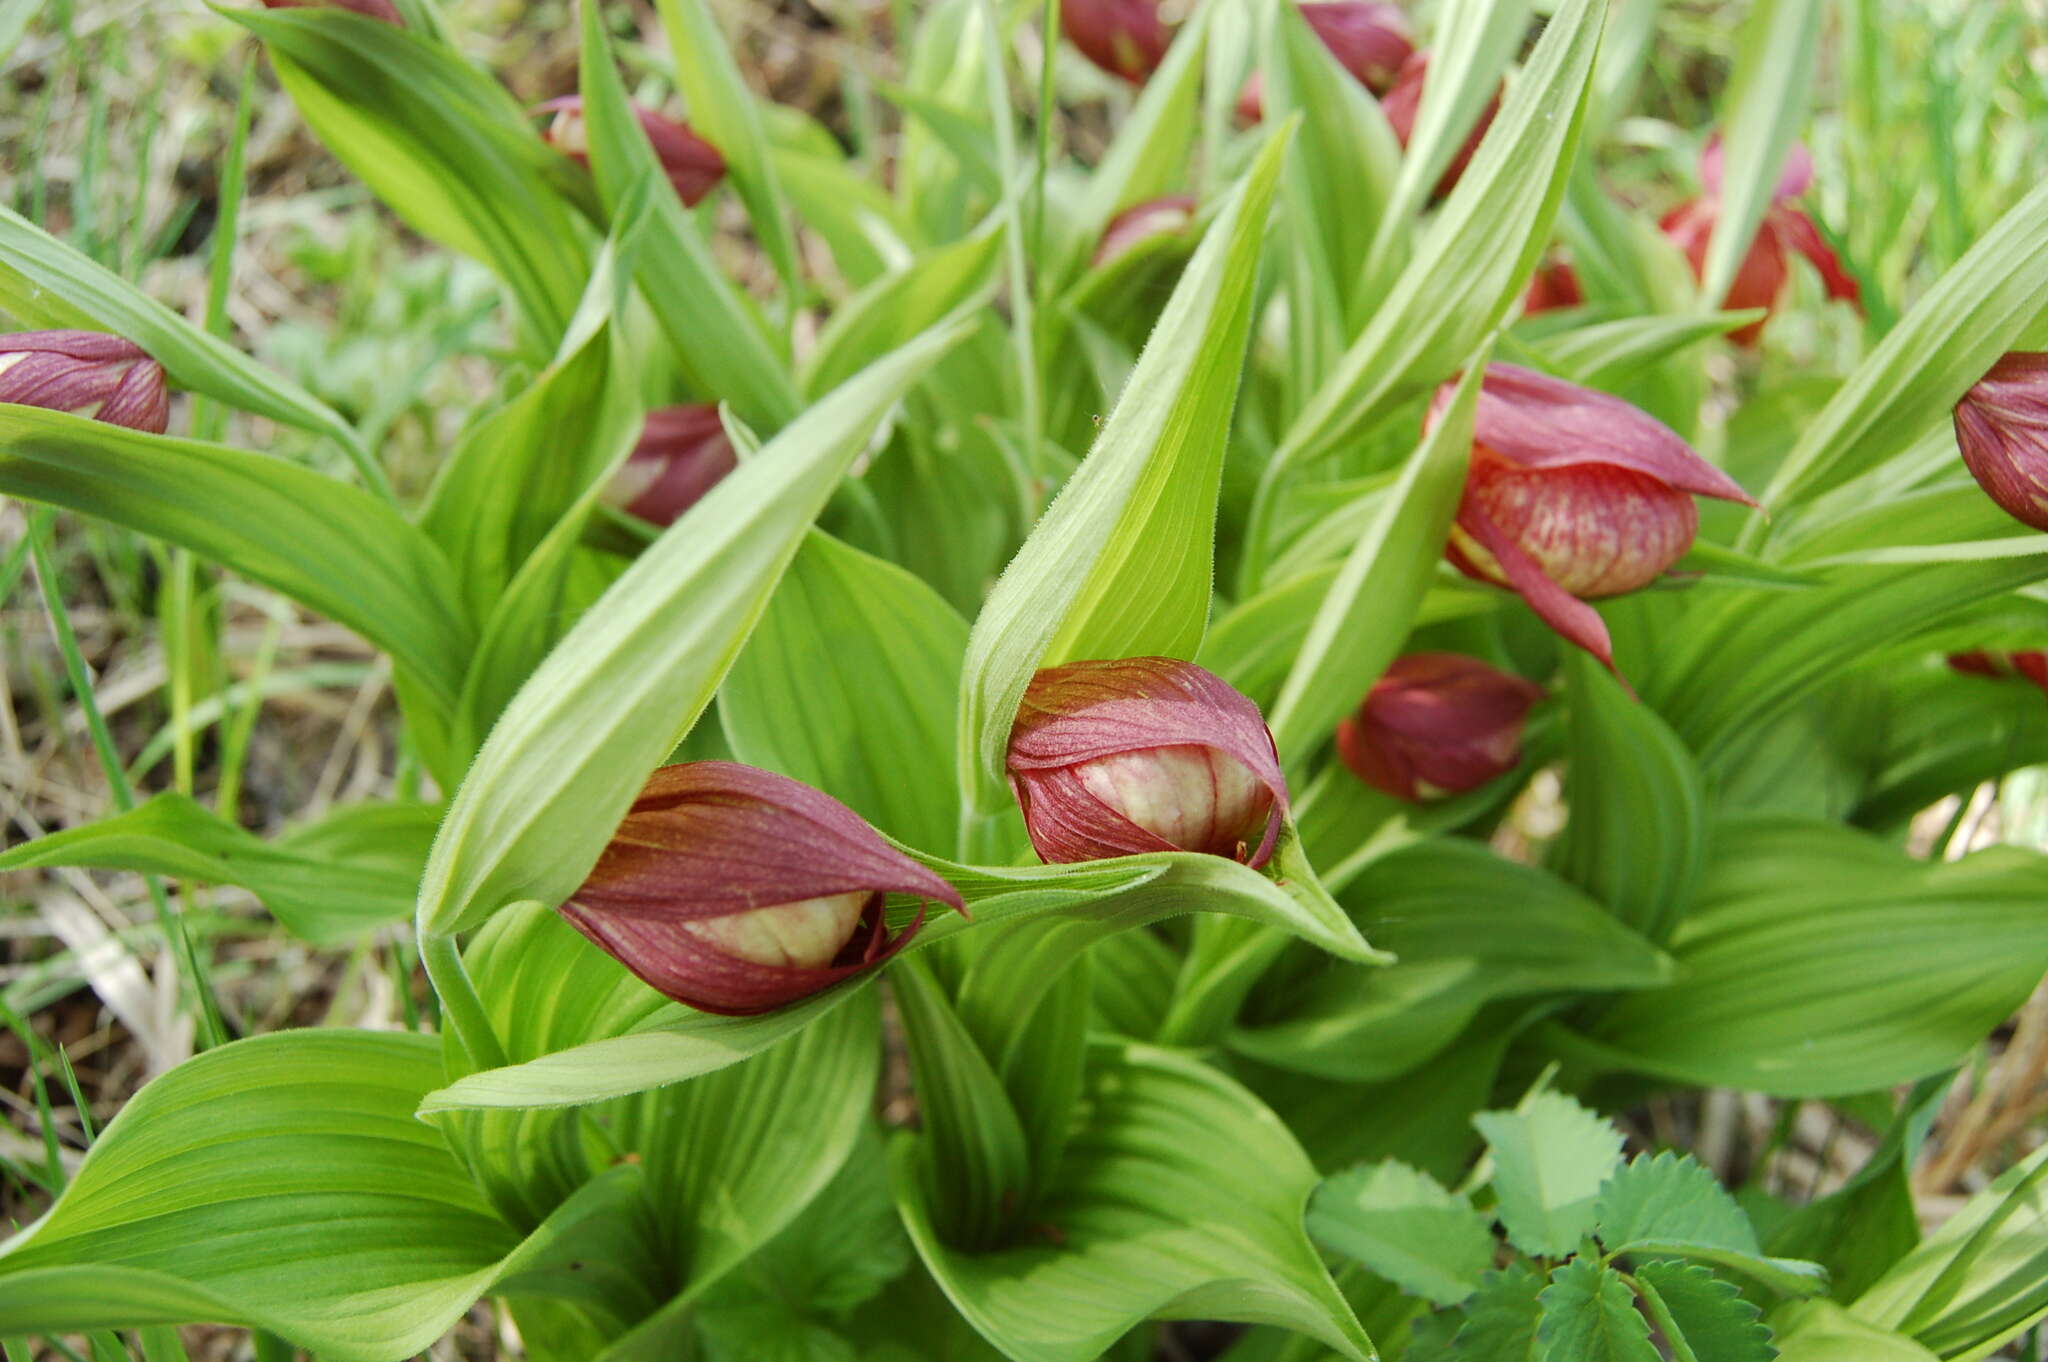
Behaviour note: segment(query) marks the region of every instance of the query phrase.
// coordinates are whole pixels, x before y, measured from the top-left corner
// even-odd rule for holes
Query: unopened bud
[[[1957,441],[1964,463],[1984,491],[2006,512],[2033,529],[2048,530],[2048,353],[2009,352],[1957,403],[1953,418]]]
[[[1075,662],[1038,671],[1027,690],[1008,744],[1007,771],[1033,844],[1044,861],[1058,863],[1177,850],[1221,855],[1258,868],[1271,857],[1287,808],[1287,791],[1272,739],[1255,704],[1213,674],[1188,662],[1158,657]]]
[[[654,772],[583,886],[559,910],[570,923],[658,992],[700,1010],[737,1016],[773,1010],[879,964],[909,942],[924,914],[892,934],[884,917],[885,898],[891,892],[962,907],[952,886],[891,846],[853,811],[824,793],[784,776],[730,762],[704,761],[664,767]]]
[[[61,411],[144,432],[163,434],[168,425],[168,399],[163,368],[137,345],[120,337],[96,332],[59,330],[0,334],[0,401]]]
[[[1355,714],[1338,725],[1336,740],[1340,758],[1363,782],[1399,799],[1412,802],[1470,791],[1513,769],[1520,761],[1520,742],[1526,713],[1544,695],[1541,687],[1464,655],[1422,652],[1398,658],[1372,688]]]
[[[725,174],[726,164],[720,152],[686,125],[635,104],[632,108],[667,178],[685,205],[693,207],[713,191]],[[554,114],[545,134],[550,144],[580,165],[588,167],[588,135],[581,96],[564,96],[539,105],[539,111]]]
[[[714,404],[688,404],[661,408],[648,412],[639,441],[606,490],[604,499],[630,514],[658,525],[669,526],[737,466],[737,456]]]
[[[1162,18],[1157,0],[1065,0],[1060,9],[1061,25],[1069,41],[1096,66],[1135,84],[1142,84],[1161,63],[1175,31]]]

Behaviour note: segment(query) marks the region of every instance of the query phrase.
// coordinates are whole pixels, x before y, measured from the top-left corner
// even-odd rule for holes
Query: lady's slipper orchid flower
[[[1142,84],[1162,62],[1175,30],[1161,17],[1159,0],[1068,0],[1060,6],[1061,25],[1067,37],[1095,66],[1135,84]]]
[[[1042,859],[1053,864],[1174,850],[1214,853],[1258,868],[1272,856],[1287,807],[1287,792],[1273,740],[1256,705],[1217,676],[1191,663],[1159,656],[1075,662],[1038,671],[1026,691],[1008,746],[1007,771],[1031,840]]]
[[[2009,352],[1957,403],[1953,419],[1958,445],[1965,465],[1991,499],[2016,519],[2034,529],[2048,530],[2048,353]]]
[[[1860,286],[1846,271],[1810,216],[1791,204],[1810,187],[1814,171],[1812,156],[1802,144],[1794,144],[1759,228],[1721,306],[1728,310],[1774,309],[1789,279],[1788,249],[1804,256],[1820,275],[1828,298],[1848,302],[1860,310]],[[1708,248],[1719,215],[1723,160],[1719,136],[1710,140],[1701,157],[1700,170],[1705,196],[1672,211],[1661,221],[1661,230],[1687,255],[1696,277],[1702,277]],[[1729,335],[1736,345],[1752,348],[1759,340],[1766,317]]]
[[[1528,315],[1581,306],[1585,300],[1579,280],[1572,266],[1562,259],[1555,259],[1546,264],[1539,266],[1532,276],[1523,298],[1523,314]]]
[[[1696,454],[1672,429],[1618,398],[1517,366],[1492,363],[1482,379],[1468,479],[1446,551],[1449,561],[1468,576],[1514,589],[1559,634],[1612,666],[1611,642],[1603,620],[1584,600],[1623,594],[1649,584],[1689,550],[1699,525],[1693,494],[1756,505],[1731,478]],[[1429,420],[1434,426],[1453,394],[1448,383],[1439,392]]]
[[[1197,204],[1194,196],[1172,195],[1142,202],[1126,209],[1109,222],[1090,262],[1097,268],[1108,264],[1145,241],[1160,236],[1185,233],[1194,221]]]
[[[1381,107],[1404,152],[1411,141],[1422,98],[1429,62],[1429,53],[1418,50],[1404,62],[1391,89],[1381,98]],[[1500,107],[1500,92],[1496,93],[1482,111],[1466,140],[1452,159],[1432,191],[1433,199],[1440,200],[1448,195],[1461,177],[1478,148]]]
[[[118,336],[88,331],[56,330],[0,334],[0,402],[34,406],[69,413],[148,433],[164,433],[168,423],[168,398],[163,368],[142,348]]]
[[[606,490],[605,499],[629,514],[663,527],[674,522],[738,465],[736,452],[726,433],[716,404],[688,404],[661,408],[648,412],[637,444]]]
[[[693,207],[710,194],[726,173],[726,164],[720,152],[686,125],[635,104],[633,110],[673,188],[686,206]],[[541,104],[537,110],[554,114],[545,135],[550,144],[579,164],[588,168],[588,138],[582,96],[564,96]]]
[[[1365,783],[1398,799],[1415,802],[1473,790],[1514,768],[1520,760],[1520,741],[1526,712],[1544,695],[1541,687],[1467,656],[1447,653],[1417,653],[1398,658],[1370,690],[1355,715],[1339,724],[1335,738],[1339,757]]]
[[[558,911],[583,934],[663,995],[703,1011],[740,1016],[779,1008],[880,963],[908,943],[924,916],[891,935],[883,917],[885,894],[898,893],[962,907],[953,887],[894,848],[850,809],[822,792],[781,775],[729,762],[701,761],[659,768],[651,777],[583,886]]]
[[[402,17],[391,0],[262,0],[267,8],[333,8],[346,10],[400,27],[404,26]]]
[[[2037,650],[2007,653],[1993,653],[1979,650],[1950,656],[1946,661],[1955,672],[1998,679],[2017,678],[2027,680],[2048,694],[2048,651]]]
[[[1379,0],[1313,0],[1299,5],[1300,14],[1344,69],[1377,96],[1387,92],[1414,50],[1406,16],[1396,5]],[[1237,113],[1246,122],[1258,122],[1262,117],[1262,77],[1255,71],[1238,97]]]

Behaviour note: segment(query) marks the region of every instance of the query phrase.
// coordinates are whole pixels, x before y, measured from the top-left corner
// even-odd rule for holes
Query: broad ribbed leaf
[[[543,143],[511,94],[445,45],[402,28],[333,7],[225,12],[264,41],[282,85],[320,140],[401,218],[421,234],[490,265],[517,298],[530,349],[551,352],[574,311],[590,263],[574,204],[565,187],[574,183],[560,154]]]
[[[1083,1099],[1085,1115],[1048,1193],[1022,1217],[1033,1226],[1007,1247],[981,1252],[956,1251],[937,1236],[917,1168],[919,1147],[906,1140],[896,1150],[898,1202],[918,1250],[961,1314],[1016,1362],[1094,1362],[1111,1343],[1147,1317],[1225,1319],[1281,1325],[1315,1337],[1343,1356],[1362,1362],[1374,1352],[1301,1228],[1302,1211],[1316,1183],[1315,1171],[1289,1134],[1248,1092],[1192,1059],[1144,1047],[1100,1046],[1095,1049]]]
[[[0,856],[0,871],[57,866],[84,866],[135,871],[245,888],[256,894],[275,917],[297,936],[320,944],[345,940],[372,928],[404,919],[411,909],[428,839],[437,820],[434,810],[425,806],[386,806],[374,832],[375,846],[343,856],[308,852],[303,829],[300,847],[268,842],[227,822],[184,795],[166,791],[131,811],[16,846]],[[416,851],[419,859],[405,868],[405,854]]]
[[[1498,1214],[1511,1242],[1527,1254],[1557,1258],[1574,1250],[1593,1227],[1596,1197],[1618,1161],[1623,1137],[1614,1127],[1561,1093],[1534,1091],[1513,1110],[1480,1112],[1471,1121],[1486,1139],[1494,1161],[1493,1185],[1499,1200]]]
[[[959,832],[958,790],[953,777],[953,710],[968,625],[929,586],[902,569],[819,533],[808,536],[722,689],[719,715],[737,758],[824,788],[891,836],[921,848],[951,849]]]
[[[682,370],[700,399],[729,403],[747,423],[765,433],[775,433],[796,417],[802,403],[784,357],[776,350],[755,307],[716,265],[695,214],[674,194],[656,192],[647,200],[651,213],[643,248],[635,255],[637,281]],[[592,173],[608,213],[625,212],[638,183],[665,184],[656,155],[630,106],[596,4],[580,4],[582,51],[579,69]]]
[[[628,1169],[568,1204],[524,1242],[490,1210],[436,1133],[411,1116],[418,1099],[440,1076],[439,1046],[431,1038],[401,1033],[301,1030],[261,1036],[207,1052],[151,1083],[110,1124],[52,1211],[0,1249],[0,1334],[47,1333],[154,1323],[225,1322],[267,1328],[339,1362],[390,1362],[425,1349],[502,1277],[545,1267],[554,1245],[591,1216],[617,1216],[637,1190],[638,1174]]]
[[[458,694],[474,636],[443,555],[427,536],[371,493],[282,461],[218,445],[142,433],[43,409],[0,404],[0,492],[65,507],[193,550],[347,625],[386,652],[436,700],[451,707]]]
[[[1802,1301],[1772,1314],[1780,1362],[1940,1362],[1936,1354],[1891,1330],[1868,1324],[1829,1301]]]
[[[2039,910],[2048,889],[2048,857],[2012,848],[1992,849],[1949,864],[1920,862],[1858,831],[1791,818],[1759,817],[1727,822],[1715,831],[1711,862],[1693,911],[1671,946],[1681,970],[1677,983],[1629,996],[1601,1018],[1596,1034],[1614,1064],[1681,1081],[1805,1097],[1856,1093],[1917,1079],[1954,1063],[2026,997],[2048,967],[2048,927]]]
[[[786,288],[794,290],[797,277],[796,246],[759,108],[705,0],[657,0],[657,9],[675,65],[675,81],[685,99],[691,128],[720,151],[733,184],[746,205],[753,234],[773,263]]]
[[[1192,260],[1093,450],[1044,515],[992,591],[970,635],[960,708],[960,782],[972,805],[994,808],[1000,797],[1004,749],[1025,688],[1038,667],[1076,659],[1156,655],[1192,657],[1206,626],[1210,602],[1215,515],[1225,441],[1244,357],[1254,285],[1267,215],[1288,141],[1284,132],[1271,138]]]
[[[1571,815],[1555,861],[1561,873],[1654,943],[1666,941],[1693,897],[1702,866],[1708,832],[1705,784],[1691,753],[1656,713],[1626,694],[1613,675],[1580,650],[1568,650],[1569,722],[1566,754]]]
[[[1329,737],[1338,721],[1361,703],[1367,691],[1399,653],[1436,571],[1465,483],[1481,376],[1491,347],[1488,343],[1467,359],[1465,376],[1441,421],[1409,458],[1399,479],[1358,538],[1320,605],[1268,718],[1284,766],[1296,771]]]
[[[506,709],[457,793],[423,881],[418,914],[427,931],[448,932],[475,926],[502,905],[522,898],[558,903],[581,883],[651,770],[668,756],[707,706],[814,518],[884,413],[962,332],[947,326],[930,333],[869,368],[812,408],[724,480],[649,547],[552,652]]]
[[[1593,63],[1607,9],[1606,0],[1570,0],[1554,15],[1458,186],[1365,329],[1290,428],[1271,465],[1272,475],[1341,449],[1403,401],[1447,377],[1507,312],[1544,248],[1576,153]]]
[[[909,340],[947,315],[987,295],[994,285],[1005,239],[1001,217],[991,217],[982,229],[959,242],[923,253],[901,270],[875,281],[836,310],[822,332],[801,378],[806,393],[820,394],[843,382],[865,364]]]

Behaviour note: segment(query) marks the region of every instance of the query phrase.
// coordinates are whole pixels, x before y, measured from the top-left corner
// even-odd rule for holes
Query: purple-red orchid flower
[[[1811,155],[1803,144],[1793,144],[1771,201],[1722,304],[1724,310],[1775,309],[1789,279],[1788,249],[1804,257],[1819,272],[1829,298],[1847,302],[1861,310],[1859,283],[1845,269],[1811,217],[1791,202],[1806,192],[1815,174]],[[1659,225],[1665,234],[1684,251],[1697,278],[1703,276],[1706,255],[1719,215],[1723,165],[1722,143],[1716,134],[1703,151],[1699,168],[1705,195],[1668,213]],[[1729,335],[1734,344],[1752,348],[1759,340],[1766,318],[1752,323]]]
[[[1414,49],[1407,19],[1401,8],[1384,0],[1313,0],[1298,5],[1301,15],[1344,69],[1377,96],[1387,93]],[[1262,116],[1262,76],[1254,71],[1240,94],[1236,112],[1247,122],[1258,122]]]
[[[1173,37],[1174,27],[1161,18],[1159,0],[1065,0],[1060,9],[1061,25],[1069,41],[1098,68],[1136,84],[1142,84],[1160,64]]]
[[[1699,456],[1670,428],[1623,400],[1518,366],[1492,363],[1481,381],[1469,475],[1447,549],[1447,558],[1467,576],[1513,589],[1557,632],[1612,667],[1611,641],[1603,621],[1586,600],[1622,594],[1648,585],[1688,551],[1699,527],[1694,494],[1756,505],[1734,480]],[[1453,394],[1453,383],[1438,392],[1429,420],[1433,428]]]
[[[686,206],[694,207],[711,193],[724,176],[727,164],[719,151],[684,124],[636,104],[632,109],[654,150],[665,175]],[[582,97],[571,95],[550,100],[538,106],[537,112],[554,114],[545,134],[549,144],[581,165],[588,167],[588,137]]]
[[[61,411],[144,432],[162,434],[168,426],[168,396],[163,368],[142,348],[121,337],[89,331],[55,330],[0,334],[0,401]]]
[[[1529,709],[1544,696],[1541,687],[1467,656],[1448,653],[1419,653],[1399,657],[1369,692],[1354,715],[1340,722],[1335,739],[1340,758],[1363,782],[1396,798],[1414,803],[1473,790],[1514,768],[1520,761],[1522,728]]]
[[[1554,258],[1547,263],[1540,265],[1532,275],[1523,297],[1523,315],[1535,315],[1546,311],[1565,309],[1581,306],[1585,300],[1580,282],[1573,267],[1565,260]]]
[[[2048,651],[2039,650],[1997,653],[1979,650],[1948,656],[1948,664],[1955,672],[1997,679],[2018,678],[2029,682],[2048,694]]]
[[[663,995],[703,1011],[740,1016],[774,1010],[879,964],[908,944],[925,913],[892,934],[884,918],[885,895],[895,893],[961,908],[961,897],[948,883],[894,848],[851,810],[827,794],[787,777],[731,762],[703,761],[662,767],[653,773],[585,883],[559,911],[578,930]]]
[[[2006,512],[2033,529],[2048,530],[2048,353],[2011,352],[2002,357],[1955,407],[1953,418],[1956,437],[1963,461],[1982,488]]]
[[[655,409],[647,413],[640,439],[605,491],[605,500],[630,514],[663,527],[674,522],[738,465],[737,455],[714,404],[686,404]]]
[[[1421,102],[1430,58],[1428,51],[1417,51],[1404,62],[1392,87],[1381,99],[1381,107],[1404,152],[1410,143]],[[1500,92],[1497,90],[1483,110],[1466,139],[1448,165],[1432,191],[1432,200],[1441,200],[1451,192],[1471,161],[1500,107]]]
[[[404,26],[402,17],[391,0],[262,0],[266,8],[332,8],[345,10],[400,27]]]
[[[1031,840],[1042,859],[1053,864],[1180,849],[1224,856],[1257,868],[1270,859],[1285,817],[1288,796],[1273,740],[1256,705],[1217,676],[1191,663],[1161,656],[1074,662],[1038,671],[1028,687],[1010,737],[1006,767]]]
[[[1190,195],[1170,195],[1142,202],[1126,209],[1110,221],[1092,257],[1092,265],[1099,268],[1111,262],[1147,240],[1161,236],[1185,233],[1194,222],[1197,200]]]

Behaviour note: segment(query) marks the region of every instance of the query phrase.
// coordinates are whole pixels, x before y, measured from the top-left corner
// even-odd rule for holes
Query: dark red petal
[[[655,772],[575,898],[588,909],[689,921],[724,916],[750,909],[857,891],[893,892],[963,906],[953,886],[896,850],[855,813],[829,795],[786,777],[731,762],[703,761],[665,767]]]
[[[1377,0],[1314,0],[1299,6],[1302,17],[1341,64],[1359,82],[1377,93],[1389,89],[1414,51],[1405,14],[1397,6]]]
[[[1729,476],[1696,454],[1681,436],[1647,413],[1618,398],[1513,364],[1489,364],[1477,404],[1474,442],[1527,469],[1552,469],[1583,465],[1606,465],[1643,473],[1679,491],[1757,505]],[[1455,380],[1440,388],[1430,416],[1433,427],[1455,392]]]
[[[900,931],[889,934],[883,921],[881,895],[876,895],[865,911],[861,926],[833,965],[812,969],[764,965],[725,953],[690,932],[680,919],[601,911],[572,899],[558,908],[564,918],[656,991],[699,1010],[725,1015],[751,1015],[785,1006],[882,963],[909,944],[924,920],[924,909]]]
[[[1066,0],[1061,6],[1061,25],[1067,37],[1095,66],[1134,83],[1141,83],[1160,65],[1174,32],[1160,19],[1157,0]]]
[[[1780,206],[1771,210],[1770,221],[1785,244],[1808,260],[1820,275],[1830,299],[1849,302],[1861,312],[1860,283],[1844,269],[1838,257],[1809,216],[1798,209]]]
[[[1185,232],[1192,223],[1197,205],[1196,199],[1189,195],[1172,195],[1142,202],[1126,209],[1109,222],[1090,263],[1097,268],[1107,264],[1144,241],[1154,237]]]
[[[1598,611],[1557,586],[1514,541],[1468,503],[1459,512],[1457,524],[1492,555],[1499,564],[1510,585],[1541,618],[1567,640],[1590,653],[1613,670],[1611,637]]]
[[[1009,779],[1035,849],[1047,863],[1062,864],[1114,856],[1172,852],[1179,848],[1132,822],[1094,797],[1072,767],[1013,773]]]

